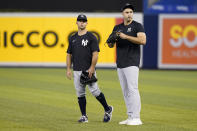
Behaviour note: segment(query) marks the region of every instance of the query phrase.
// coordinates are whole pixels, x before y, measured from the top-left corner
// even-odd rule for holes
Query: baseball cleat
[[[128,119],[120,122],[119,123],[120,125],[127,124]]]
[[[127,125],[142,125],[142,121],[138,118],[134,118],[134,119],[127,121]]]
[[[78,122],[83,123],[87,123],[88,121],[88,117],[86,115],[82,115],[84,116],[81,116],[79,120],[78,121]]]
[[[111,119],[112,118],[113,106],[109,106],[110,110],[105,112],[104,115],[103,122],[109,122]]]
[[[129,125],[142,125],[143,124],[141,120],[139,118],[135,118],[133,119],[129,119],[119,122],[119,124],[124,125],[122,124]]]

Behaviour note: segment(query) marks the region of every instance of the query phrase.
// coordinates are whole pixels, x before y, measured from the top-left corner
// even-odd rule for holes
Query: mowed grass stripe
[[[168,125],[175,126],[183,128],[194,129],[197,127],[196,124],[197,111],[196,110],[192,110],[179,108],[164,106],[149,104],[144,104],[142,108],[142,118],[144,118],[146,122],[151,123],[151,122],[160,124],[163,123],[164,125]],[[153,117],[149,118],[151,117],[146,117],[146,114],[148,114]]]
[[[30,88],[31,89],[25,88],[18,88],[18,90],[15,90],[16,87],[10,87],[8,86],[4,88],[0,88],[1,95],[0,98],[6,98],[19,100],[28,102],[44,104],[53,106],[58,107],[65,107],[67,103],[68,104],[72,104],[73,101],[70,101],[73,99],[65,99],[68,98],[73,98],[73,96],[74,95],[61,92],[56,92],[45,90],[34,89]]]
[[[14,74],[11,70],[10,73],[6,72],[5,74],[2,73],[4,72],[0,72],[0,73],[4,75],[2,76],[2,77],[12,79],[25,81],[27,80],[32,81],[36,81],[40,82],[38,81],[49,82],[47,83],[53,82],[65,84],[65,80],[67,81],[65,76],[63,75],[59,75],[61,74],[57,75],[51,74],[51,72],[43,73],[32,73],[32,74],[28,72],[14,72]],[[31,71],[34,72],[34,70]]]
[[[87,88],[87,111],[89,119],[89,123],[85,124],[78,124],[77,121],[80,115],[75,91],[73,81],[67,80],[65,77],[65,69],[45,68],[0,68],[0,130],[4,131],[8,130],[21,131],[25,130],[29,131],[34,130],[67,131],[71,130],[76,131],[101,131],[99,130],[107,131],[111,130],[116,131],[124,130],[147,131],[197,131],[196,121],[197,123],[197,102],[196,85],[197,71],[168,71],[146,70],[140,70],[139,87],[142,98],[142,110],[141,114],[144,125],[140,126],[123,126],[117,125],[119,121],[126,119],[126,110],[116,70],[97,70],[97,75],[99,79],[99,86],[104,93],[107,99],[109,104],[114,106],[113,120],[109,123],[102,123],[103,113],[103,109],[94,97],[89,92]]]
[[[197,76],[196,71],[165,71],[153,71],[153,72],[150,70],[143,70],[140,72],[140,76],[141,76],[139,80],[140,83],[143,82],[161,85],[170,86],[173,88],[186,88],[184,87],[196,89],[195,86],[190,86],[197,83]]]
[[[139,84],[141,85],[140,87],[140,91],[148,93],[162,94],[172,96],[188,97],[191,98],[197,98],[197,90],[189,88],[187,90],[182,88],[174,88],[163,86],[159,86],[155,87],[154,85],[148,84],[149,85],[143,84]]]

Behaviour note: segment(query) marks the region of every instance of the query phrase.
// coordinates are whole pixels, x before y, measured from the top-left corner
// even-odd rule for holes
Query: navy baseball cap
[[[121,8],[121,11],[123,11],[128,8],[132,9],[134,12],[134,8],[131,4],[127,3],[126,3],[124,7]]]
[[[83,21],[87,22],[87,18],[84,14],[80,14],[79,16],[78,14],[77,21]]]

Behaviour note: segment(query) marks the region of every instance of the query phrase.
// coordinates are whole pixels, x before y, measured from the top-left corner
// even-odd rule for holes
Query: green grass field
[[[111,123],[103,123],[102,121],[104,112],[102,107],[92,95],[90,94],[87,88],[87,111],[89,119],[89,123],[81,124],[77,122],[77,121],[80,116],[80,112],[79,110],[73,82],[65,78],[65,69],[47,68],[0,68],[0,131],[110,131],[125,131],[129,130],[134,131],[197,131],[197,71],[177,71],[141,70],[140,72],[139,87],[141,95],[142,103],[141,118],[144,124],[141,126],[133,126],[119,125],[118,122],[127,118],[126,113],[126,108],[124,103],[121,89],[119,83],[116,70],[104,70],[98,69],[97,71],[98,81],[100,88],[105,95],[109,104],[114,106],[113,117]]]

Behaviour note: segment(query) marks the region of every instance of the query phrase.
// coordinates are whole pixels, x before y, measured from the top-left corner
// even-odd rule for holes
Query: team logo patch
[[[72,40],[72,44],[73,43],[77,40],[74,40],[76,39]]]
[[[127,29],[127,32],[131,32],[131,27]]]
[[[83,38],[82,42],[82,46],[87,46],[88,40],[84,40]]]

